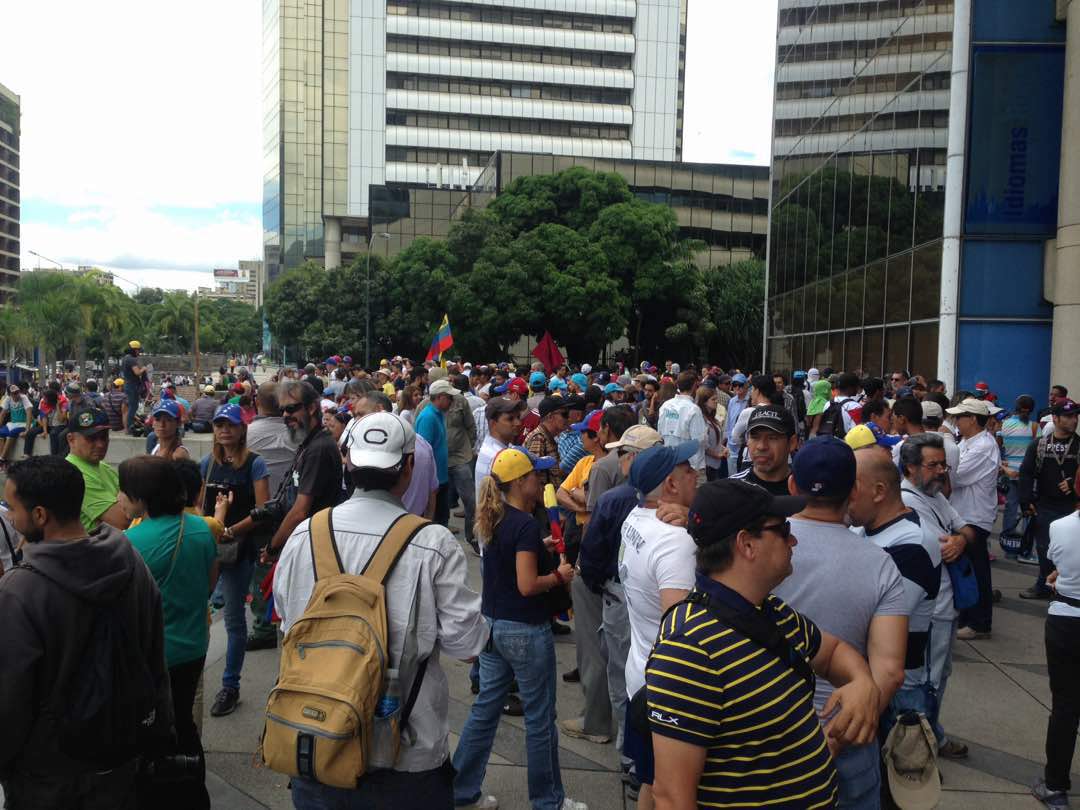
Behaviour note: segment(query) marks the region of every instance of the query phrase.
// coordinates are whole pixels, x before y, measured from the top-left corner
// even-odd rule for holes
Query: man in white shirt
[[[703,472],[705,467],[705,449],[706,425],[702,411],[697,405],[691,393],[696,382],[696,376],[691,372],[683,372],[677,379],[677,395],[662,405],[658,415],[657,430],[667,446],[676,446],[689,441],[698,443],[698,449],[690,459],[690,465],[696,471]]]
[[[861,410],[863,406],[859,400],[860,383],[859,377],[850,371],[839,374],[836,381],[837,396],[833,400],[841,406],[845,433],[849,431],[862,422]]]
[[[904,442],[901,452],[904,480],[901,486],[903,503],[918,514],[923,533],[923,544],[931,557],[949,563],[959,559],[968,543],[976,537],[972,528],[967,526],[943,493],[947,480],[947,463],[942,436],[937,433],[923,433],[911,436]],[[967,758],[967,746],[947,737],[940,723],[939,717],[952,660],[952,647],[956,623],[952,584],[946,565],[942,565],[939,590],[934,609],[924,668],[905,673],[905,688],[918,689],[928,681],[931,688],[926,696],[925,708],[919,708],[928,718],[937,740],[939,756],[951,759]]]
[[[493,461],[498,452],[511,444],[520,432],[521,418],[526,409],[526,403],[514,397],[502,396],[490,398],[485,407],[484,421],[487,426],[487,434],[477,455],[474,476],[476,490],[479,492],[482,481],[490,472]]]
[[[952,417],[960,435],[958,466],[949,472],[952,489],[950,501],[963,521],[973,529],[975,536],[965,552],[971,561],[979,587],[979,600],[976,605],[960,612],[957,638],[963,640],[990,638],[992,622],[992,581],[987,541],[997,515],[998,498],[996,487],[1001,461],[1000,450],[994,437],[985,429],[991,414],[987,402],[969,397],[946,412]]]
[[[331,805],[344,801],[383,807],[445,807],[453,804],[453,771],[449,761],[448,682],[439,661],[441,652],[462,660],[474,660],[488,640],[490,629],[482,616],[480,596],[467,587],[467,566],[463,551],[448,528],[431,523],[418,532],[402,554],[385,582],[388,625],[388,666],[399,670],[402,695],[409,695],[415,677],[423,678],[409,723],[411,734],[402,734],[400,754],[392,771],[381,773],[379,780],[365,780],[353,797],[343,800],[339,790],[299,776],[292,779],[293,802],[299,807]],[[394,520],[406,513],[400,499],[409,485],[413,464],[414,431],[397,415],[379,412],[363,418],[350,435],[349,462],[355,495],[332,511],[333,533],[343,568],[352,574],[361,572]],[[308,519],[296,527],[286,544],[274,577],[275,603],[285,634],[304,612],[315,586]]]
[[[645,685],[645,667],[665,611],[686,596],[695,583],[695,544],[684,527],[663,522],[655,515],[660,504],[673,504],[689,509],[697,490],[697,473],[689,463],[697,448],[695,442],[684,442],[676,446],[659,445],[639,452],[630,467],[629,482],[643,499],[642,505],[632,510],[623,523],[618,568],[631,629],[630,646],[625,668],[626,695],[630,700]],[[634,761],[636,775],[642,784],[638,807],[652,808],[652,748],[633,727],[627,711],[623,753]]]

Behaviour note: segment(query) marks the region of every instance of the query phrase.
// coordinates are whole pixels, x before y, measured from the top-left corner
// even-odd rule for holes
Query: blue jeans
[[[246,599],[254,567],[254,558],[242,558],[234,565],[221,568],[218,581],[225,599],[224,620],[227,633],[227,646],[225,664],[222,681],[222,686],[239,690],[241,672],[245,656],[247,637]]]
[[[140,386],[125,383],[124,390],[127,400],[128,409],[125,429],[130,433],[136,421],[136,413],[140,400]]]
[[[448,469],[450,489],[455,493],[462,504],[465,512],[464,523],[464,532],[466,541],[473,541],[473,526],[475,514],[476,497],[474,475],[472,466],[468,463],[453,466]]]
[[[1018,483],[1018,479],[1009,479],[1005,502],[1001,535],[1007,535],[1018,536],[1022,533],[1020,525],[1020,509]]]
[[[839,778],[839,810],[880,810],[880,756],[877,741],[867,745],[847,747],[836,756],[834,762]]]
[[[453,806],[453,771],[448,760],[443,766],[433,770],[420,772],[377,771],[365,776],[356,790],[352,790],[323,785],[306,778],[296,777],[291,780],[292,805],[298,810],[380,810],[387,807],[396,810],[450,810]]]
[[[533,810],[559,810],[565,797],[558,759],[558,733],[556,727],[556,661],[553,637],[549,623],[534,625],[508,620],[494,620],[492,624],[492,636],[486,649],[480,656],[480,692],[472,707],[452,762],[457,773],[454,786],[455,805],[466,805],[479,800],[491,750],[510,682],[516,677],[524,709],[529,797]]]

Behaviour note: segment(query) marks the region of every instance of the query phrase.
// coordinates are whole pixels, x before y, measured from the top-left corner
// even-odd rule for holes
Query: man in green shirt
[[[129,521],[117,502],[119,488],[117,471],[104,461],[109,445],[110,419],[103,409],[90,407],[73,412],[69,419],[67,437],[70,452],[66,459],[78,469],[83,476],[85,488],[80,514],[82,524],[88,532],[100,523],[105,523],[122,530],[128,527]]]

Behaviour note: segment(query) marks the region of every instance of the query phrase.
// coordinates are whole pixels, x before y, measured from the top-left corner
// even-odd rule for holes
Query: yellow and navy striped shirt
[[[709,610],[698,604],[681,604],[667,616],[647,666],[646,676],[650,726],[654,733],[706,748],[708,757],[698,787],[698,806],[713,808],[773,808],[777,810],[805,810],[836,807],[838,778],[814,707],[812,687],[786,663],[762,647],[720,623]],[[815,625],[774,596],[769,596],[764,607],[787,637],[792,649],[810,661],[820,648],[821,634]],[[734,591],[699,574],[697,587],[713,599],[750,610],[754,607]]]

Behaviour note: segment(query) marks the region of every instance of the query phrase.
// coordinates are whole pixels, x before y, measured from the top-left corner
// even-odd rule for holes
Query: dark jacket
[[[1039,508],[1068,515],[1075,509],[1077,494],[1072,489],[1078,467],[1078,455],[1080,451],[1080,436],[1074,435],[1066,442],[1061,442],[1053,437],[1041,437],[1029,444],[1019,470],[1019,499],[1023,507],[1033,503]],[[1043,462],[1040,471],[1037,464],[1039,446],[1048,443],[1051,447],[1056,444],[1066,445],[1066,450],[1061,456],[1064,463],[1059,465],[1054,453],[1044,449]],[[1059,486],[1062,479],[1070,483],[1068,492],[1063,493]]]
[[[599,593],[602,589],[604,582],[617,576],[619,551],[621,546],[621,528],[627,516],[638,504],[637,492],[630,484],[624,483],[606,491],[600,496],[592,513],[579,551],[578,564],[583,582],[594,592]]]
[[[163,617],[161,595],[147,567],[123,533],[104,524],[83,540],[68,542],[39,542],[25,545],[23,564],[0,577],[0,725],[0,774],[11,777],[31,768],[40,775],[43,763],[48,770],[66,774],[87,770],[87,766],[66,757],[58,750],[56,724],[43,711],[49,705],[63,712],[65,690],[78,675],[84,654],[80,641],[90,634],[95,613],[92,607],[122,599],[133,642],[132,656],[142,656],[157,688],[155,730],[164,737],[172,727],[172,703],[164,652]]]

